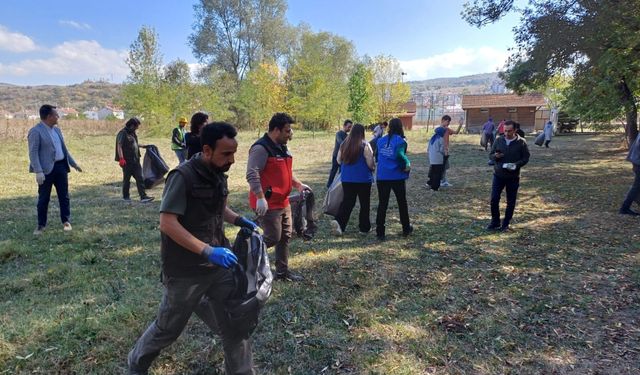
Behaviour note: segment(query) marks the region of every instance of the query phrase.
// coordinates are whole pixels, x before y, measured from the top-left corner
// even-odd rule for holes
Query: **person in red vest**
[[[249,153],[246,177],[250,187],[249,198],[250,207],[257,213],[260,227],[264,230],[264,238],[268,247],[275,246],[275,254],[276,280],[300,281],[304,280],[303,276],[291,271],[288,267],[288,246],[292,233],[292,217],[289,196],[293,186],[301,192],[305,190],[311,191],[310,187],[299,181],[292,172],[293,158],[286,145],[293,135],[291,125],[296,122],[286,113],[277,113],[270,119],[268,132],[251,146]]]

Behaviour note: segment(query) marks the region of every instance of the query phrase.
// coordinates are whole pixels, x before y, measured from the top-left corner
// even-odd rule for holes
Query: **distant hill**
[[[25,110],[36,112],[40,105],[46,103],[55,105],[61,107],[69,107],[74,108],[81,112],[88,109],[95,107],[99,108],[108,104],[112,104],[120,95],[121,85],[104,82],[86,81],[80,84],[65,86],[46,85],[38,86],[18,86],[4,83],[0,83],[0,110],[5,110],[11,112],[17,112]]]
[[[408,81],[412,94],[433,92],[438,93],[476,94],[488,93],[491,92],[491,87],[497,83],[499,85],[503,84],[497,73],[486,73],[459,77],[443,78],[438,78],[420,81]]]

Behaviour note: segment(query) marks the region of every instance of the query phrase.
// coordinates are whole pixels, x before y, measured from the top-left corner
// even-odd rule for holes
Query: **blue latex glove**
[[[250,229],[250,230],[255,231],[259,230],[259,226],[254,222],[242,216],[238,216],[234,223],[237,226]]]
[[[224,247],[214,247],[208,246],[203,250],[202,255],[207,261],[225,268],[229,268],[234,265],[238,262],[236,255],[230,250]]]

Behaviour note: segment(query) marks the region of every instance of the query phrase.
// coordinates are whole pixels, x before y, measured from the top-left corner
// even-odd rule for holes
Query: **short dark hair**
[[[40,107],[39,112],[40,118],[41,120],[45,120],[50,114],[52,114],[57,107],[47,104],[45,104]]]
[[[505,126],[510,125],[508,126],[513,126],[514,129],[516,129],[515,125],[516,123],[514,121],[510,120],[506,121],[504,124]]]
[[[291,116],[290,116],[286,113],[277,113],[275,114],[274,114],[269,122],[269,126],[268,130],[273,131],[276,127],[280,130],[282,130],[286,124],[294,124],[295,122]]]
[[[389,122],[385,121],[384,122],[383,121],[381,125],[386,127],[387,125],[388,127],[388,123]]]
[[[442,121],[451,121],[451,117],[449,115],[446,115],[442,116]]]
[[[237,131],[234,126],[228,123],[224,122],[213,122],[204,126],[200,131],[200,141],[202,146],[208,145],[212,150],[215,150],[216,142],[224,137],[233,138],[237,135]]]
[[[125,123],[125,127],[128,128],[132,128],[136,126],[141,124],[140,120],[138,118],[134,117],[132,118],[131,118]]]
[[[344,121],[343,126],[346,126],[348,124],[353,124],[353,122],[349,119],[348,119]]]
[[[195,135],[199,134],[202,126],[204,124],[207,122],[209,117],[207,113],[201,112],[196,112],[196,113],[192,115],[190,122],[190,131]]]

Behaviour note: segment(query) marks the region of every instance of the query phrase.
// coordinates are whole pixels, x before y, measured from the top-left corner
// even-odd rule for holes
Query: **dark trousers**
[[[330,171],[329,178],[327,183],[327,187],[328,189],[331,185],[336,175],[340,168],[340,163],[339,165],[336,158],[332,158],[332,166]]]
[[[635,175],[634,180],[630,188],[622,205],[621,209],[626,210],[630,209],[632,204],[634,201],[640,205],[640,165],[633,164],[633,171]]]
[[[67,161],[65,159],[55,162],[51,172],[45,176],[45,181],[38,188],[38,200],[37,204],[38,226],[44,227],[47,223],[48,209],[52,187],[55,186],[60,208],[60,216],[62,224],[70,221],[70,200],[68,190],[68,180]]]
[[[142,172],[142,168],[140,164],[139,160],[131,161],[127,160],[126,164],[123,168],[123,183],[122,188],[123,198],[126,199],[130,198],[130,180],[132,176],[135,179],[138,192],[141,198],[146,197],[146,194]]]
[[[444,172],[444,164],[431,164],[429,170],[428,175],[428,179],[427,183],[431,188],[432,190],[436,191],[439,189],[441,180]]]
[[[288,252],[289,244],[292,234],[292,217],[291,206],[289,205],[283,209],[278,209],[268,210],[266,214],[258,217],[258,223],[263,230],[265,243],[267,247],[275,246],[275,266],[277,274],[286,274],[288,270]]]
[[[491,196],[491,215],[492,217],[491,224],[495,226],[500,225],[500,217],[499,204],[502,192],[506,187],[506,192],[507,204],[504,218],[502,224],[503,227],[508,227],[514,213],[519,185],[519,178],[504,178],[498,177],[494,173]]]
[[[348,223],[351,214],[356,202],[356,198],[358,198],[360,206],[359,219],[359,230],[362,232],[367,232],[371,229],[370,214],[370,205],[371,183],[362,183],[342,182],[342,186],[344,195],[343,200],[340,206],[336,219],[340,225],[341,229],[344,231]]]
[[[486,139],[485,151],[486,151],[491,148],[495,140],[494,139],[494,134],[492,133],[485,133]]]
[[[224,300],[234,291],[235,285],[231,271],[219,267],[215,272],[205,275],[189,277],[163,277],[163,283],[165,287],[161,304],[156,318],[138,340],[128,356],[128,365],[131,372],[138,372],[145,373],[162,350],[174,342],[181,334],[194,311],[214,333],[221,335],[224,353],[226,374],[253,374],[253,364],[250,339],[234,336],[225,330],[231,325],[223,307]]]
[[[393,191],[396,198],[399,210],[401,224],[404,232],[410,231],[410,226],[407,201],[406,196],[406,185],[405,180],[393,180],[389,181],[377,181],[377,185],[379,201],[376,218],[376,234],[379,236],[385,236],[385,229],[386,213],[391,191]]]
[[[551,141],[552,140],[549,140],[545,141],[545,147],[548,148]]]

